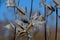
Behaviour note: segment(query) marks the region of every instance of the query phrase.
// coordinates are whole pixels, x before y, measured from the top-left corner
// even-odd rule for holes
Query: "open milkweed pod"
[[[46,5],[47,8],[54,11],[56,10],[50,5]]]
[[[36,26],[41,25],[45,23],[45,19],[40,13],[40,16],[38,16],[37,20],[32,20],[32,25]]]
[[[38,18],[38,19],[37,23],[40,24],[44,24],[45,23],[45,19],[41,14]]]
[[[15,6],[20,13],[24,15],[26,15],[26,14],[25,10],[22,9],[17,6]]]
[[[54,2],[59,9],[60,7],[60,0],[54,0]]]
[[[46,11],[47,9],[46,13],[47,11],[46,15],[48,16],[52,14],[54,10],[55,12],[55,10],[51,5],[47,5],[44,1],[39,4],[42,5],[40,4],[46,5]]]
[[[50,5],[46,5],[46,11],[47,9],[46,14],[47,16],[51,15],[53,12],[54,11],[56,10]]]
[[[14,0],[7,0],[6,5],[8,7],[14,7],[15,5]]]
[[[32,16],[31,17],[34,21],[37,17],[38,19],[38,12],[34,12],[36,13]]]
[[[18,24],[18,25],[21,29],[25,30],[25,29],[22,25]]]
[[[41,14],[38,18],[38,21],[45,21],[45,19]]]
[[[58,4],[54,1],[52,2],[56,3],[54,4],[58,6]]]
[[[19,27],[24,30],[23,26],[20,24],[22,22],[18,20],[15,20],[15,21],[18,26]]]
[[[21,37],[27,34],[25,33],[27,32],[20,32],[16,35],[18,36],[22,36]]]
[[[32,30],[33,25],[31,24],[27,27],[26,32],[30,32],[28,31]]]

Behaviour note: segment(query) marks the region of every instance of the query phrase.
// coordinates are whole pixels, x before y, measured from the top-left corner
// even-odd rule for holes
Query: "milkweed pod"
[[[54,8],[50,5],[46,5],[46,11],[47,9],[46,14],[48,16],[52,14],[53,11],[54,13],[55,9],[56,8]]]
[[[45,21],[45,19],[41,14],[38,18],[39,21]]]
[[[38,16],[40,16],[40,12],[38,11],[36,11],[34,15],[30,17],[34,20],[37,20]]]
[[[53,11],[55,11],[55,9],[50,5],[46,5],[47,8]]]
[[[60,0],[53,0],[58,4],[60,4]]]
[[[24,30],[23,26],[19,24],[18,25],[19,27]]]
[[[18,36],[22,36],[21,37],[27,34],[25,33],[27,32],[20,32],[16,35]]]
[[[27,29],[26,31],[29,32],[31,30],[32,30],[33,25],[31,24],[30,24]]]
[[[26,13],[24,9],[20,8],[17,6],[15,6],[20,13],[24,15],[26,15]]]
[[[58,6],[56,7],[60,8],[60,0],[54,0],[54,3]]]
[[[14,7],[15,5],[14,0],[7,0],[6,5],[8,7]]]

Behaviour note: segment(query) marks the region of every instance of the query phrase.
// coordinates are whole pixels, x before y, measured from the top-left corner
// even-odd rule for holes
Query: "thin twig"
[[[45,9],[44,8],[45,14],[44,15],[46,23],[44,24],[45,28],[45,40],[47,40],[46,37],[47,37],[46,34],[46,29],[47,31],[46,26],[47,22],[46,17],[47,16],[46,13],[46,5],[44,5]],[[46,3],[46,0],[45,1]]]
[[[57,36],[58,24],[58,8],[56,6],[56,29],[55,36],[55,40],[57,40]]]
[[[32,12],[33,4],[33,0],[31,0],[31,5],[30,16],[31,18]]]

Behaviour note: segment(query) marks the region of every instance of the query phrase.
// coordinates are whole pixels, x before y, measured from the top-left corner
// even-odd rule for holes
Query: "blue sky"
[[[3,16],[4,13],[7,14],[7,17],[9,20],[13,20],[15,18],[14,11],[13,11],[13,8],[10,8],[8,9],[8,8],[7,9],[5,3],[6,3],[6,0],[5,1],[3,1],[3,3],[1,4],[1,6],[0,6],[0,20],[4,20],[4,16]],[[26,6],[28,11],[27,14],[29,18],[30,8],[31,8],[31,0],[20,0],[20,5],[19,6],[20,8],[24,8],[25,9]],[[40,10],[41,14],[44,15],[44,6],[39,5],[40,0],[34,0],[34,2],[33,2],[33,11],[35,12],[35,11]],[[57,21],[55,20],[56,17],[55,17],[56,16],[56,13],[54,11],[53,14],[48,17],[48,24],[55,25],[55,21]],[[46,0],[46,4],[49,4],[52,5],[54,7],[55,4],[53,3],[53,0]],[[51,20],[51,16],[53,16],[54,17],[54,20],[53,21]],[[15,0],[17,5],[18,0]],[[53,24],[51,24],[52,22]],[[60,21],[59,22],[60,23]],[[60,10],[59,10],[60,11]],[[11,12],[12,11],[12,12]],[[60,13],[60,12],[59,12]],[[59,19],[60,20],[60,19]]]

